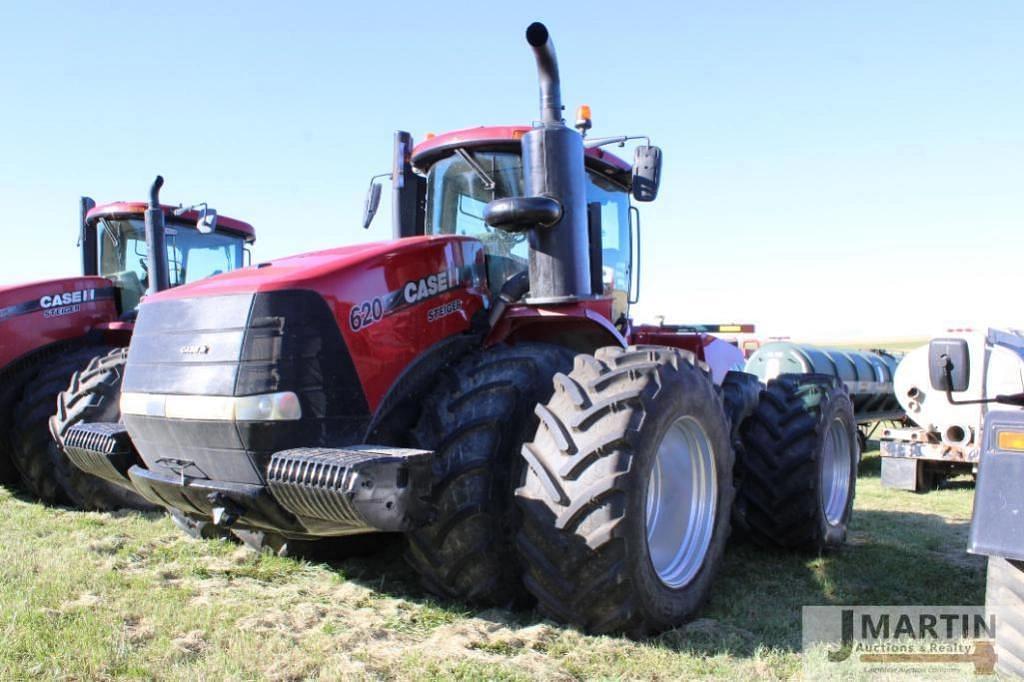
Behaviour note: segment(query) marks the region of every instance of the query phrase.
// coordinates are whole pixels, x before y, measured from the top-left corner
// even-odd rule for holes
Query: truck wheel
[[[988,561],[985,604],[987,608],[998,607],[998,618],[994,645],[997,657],[996,669],[999,673],[1015,677],[1024,677],[1024,562],[1005,559],[1001,557],[990,556]]]
[[[733,453],[726,414],[716,388],[688,352],[658,347],[602,348],[593,356],[578,356],[571,373],[556,375],[554,396],[536,409],[542,420],[534,439],[521,449],[529,470],[516,496],[524,518],[517,545],[527,566],[524,582],[544,614],[595,633],[624,632],[632,637],[677,626],[691,617],[707,597],[727,543],[733,492]]]
[[[498,346],[466,357],[443,372],[437,390],[426,397],[421,416],[412,434],[415,447],[434,450],[432,501],[438,513],[432,524],[407,534],[407,559],[419,574],[426,589],[444,597],[485,604],[510,605],[525,597],[521,582],[521,570],[513,545],[519,518],[513,495],[523,466],[517,453],[524,442],[532,437],[538,422],[533,408],[549,398],[553,389],[551,379],[558,371],[571,367],[573,352],[555,345],[523,343],[512,346]]]
[[[821,375],[783,375],[770,382],[761,394],[757,407],[741,428],[742,452],[738,467],[743,472],[738,484],[734,521],[753,540],[761,544],[821,551],[839,546],[844,542],[854,499],[859,453],[852,404],[844,386],[832,378]]]
[[[102,349],[89,349],[92,356],[85,367],[73,373],[69,382],[56,398],[56,413],[49,417],[49,430],[57,446],[49,448],[53,462],[53,471],[74,505],[83,509],[100,511],[124,508],[152,510],[157,508],[135,493],[95,476],[86,473],[74,465],[63,451],[64,440],[69,428],[81,422],[119,422],[121,418],[119,404],[122,380],[128,352],[128,348]]]
[[[29,492],[45,502],[52,504],[76,504],[77,500],[73,500],[66,485],[70,463],[62,471],[54,464],[62,459],[55,457],[56,444],[49,430],[49,419],[56,409],[57,395],[66,387],[72,374],[86,366],[98,351],[94,346],[71,351],[48,359],[40,366],[35,376],[26,384],[21,397],[16,403],[13,413],[14,417],[11,429],[12,459],[20,474],[22,482]]]

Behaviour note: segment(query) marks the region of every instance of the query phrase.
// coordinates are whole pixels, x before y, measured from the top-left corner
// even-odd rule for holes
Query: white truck
[[[935,342],[909,352],[896,369],[894,380],[895,395],[913,426],[883,429],[880,441],[883,486],[920,492],[932,489],[948,477],[962,473],[976,472],[982,446],[983,424],[990,405],[981,401],[998,394],[1014,394],[1024,391],[1024,332],[988,329],[983,331],[967,331],[950,334],[943,342],[955,342],[964,348],[965,366],[958,368],[966,380],[965,389],[955,403],[950,403],[942,391],[934,388],[930,378],[929,349]]]

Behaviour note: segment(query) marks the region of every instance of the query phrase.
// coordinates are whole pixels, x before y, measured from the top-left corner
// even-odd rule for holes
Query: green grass
[[[694,676],[791,678],[806,676],[800,652],[800,608],[812,604],[969,604],[983,601],[983,562],[964,552],[973,491],[965,483],[924,495],[881,489],[877,455],[863,462],[849,544],[842,551],[821,558],[766,551],[739,543],[731,545],[710,602],[693,623],[642,643],[614,637],[591,637],[538,619],[534,614],[498,610],[472,611],[461,605],[436,601],[417,588],[414,575],[402,565],[400,545],[386,541],[378,554],[331,565],[255,555],[225,541],[188,541],[164,516],[129,513],[99,514],[47,508],[0,489],[0,529],[4,557],[0,565],[0,678],[273,679],[403,678],[432,679],[675,679]]]

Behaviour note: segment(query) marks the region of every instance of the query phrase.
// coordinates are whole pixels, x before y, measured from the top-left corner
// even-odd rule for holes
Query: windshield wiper
[[[493,178],[488,174],[471,153],[464,148],[460,147],[455,149],[456,153],[468,164],[482,182],[486,191],[494,191],[496,184]]]

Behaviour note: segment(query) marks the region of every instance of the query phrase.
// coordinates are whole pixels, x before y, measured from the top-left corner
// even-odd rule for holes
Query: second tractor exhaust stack
[[[149,274],[149,282],[147,293],[152,294],[169,288],[169,278],[166,251],[164,214],[159,201],[159,193],[164,183],[163,177],[158,175],[155,179],[150,189],[149,203],[144,215],[145,231],[145,237],[147,245],[147,258]]]
[[[539,76],[541,124],[525,134],[521,140],[525,196],[498,199],[489,203],[484,214],[488,225],[512,232],[530,231],[529,277],[530,281],[528,302],[535,304],[554,304],[571,302],[591,295],[590,259],[587,214],[583,139],[579,133],[564,125],[557,58],[547,29],[542,23],[533,23],[527,28],[526,37],[534,52]]]

